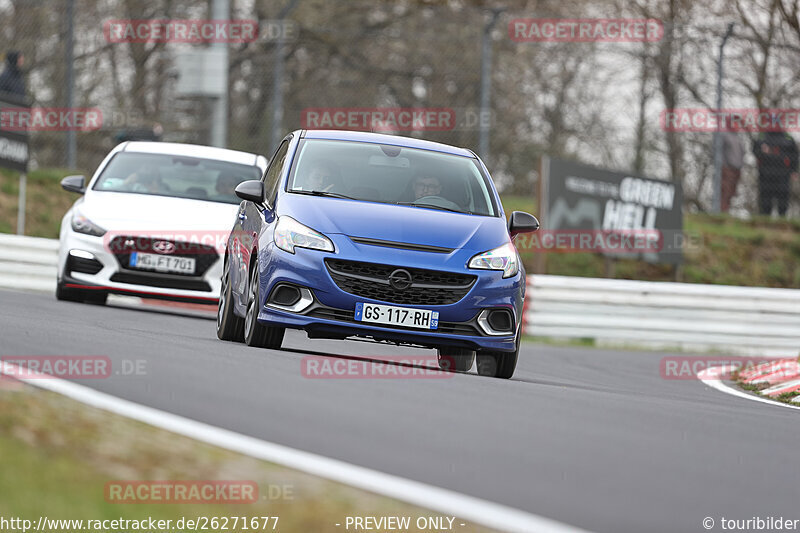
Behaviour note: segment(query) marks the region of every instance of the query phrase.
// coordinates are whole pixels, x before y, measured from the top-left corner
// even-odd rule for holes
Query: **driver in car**
[[[434,176],[419,175],[414,179],[413,186],[413,190],[415,198],[415,201],[428,196],[440,196],[442,188],[440,180]]]
[[[302,190],[317,191],[321,191],[325,192],[329,191],[333,188],[335,181],[335,172],[323,163],[315,163],[309,172],[302,186]]]
[[[123,183],[129,191],[133,192],[157,194],[170,191],[169,187],[164,183],[157,168],[145,167],[132,173],[126,177]]]

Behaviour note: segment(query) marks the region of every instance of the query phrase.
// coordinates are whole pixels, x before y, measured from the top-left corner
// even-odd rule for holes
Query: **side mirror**
[[[253,202],[257,204],[263,204],[265,199],[265,190],[264,183],[259,180],[250,180],[240,183],[235,189],[235,194],[240,198],[244,200]]]
[[[73,176],[68,176],[62,179],[60,183],[62,188],[67,191],[82,194],[85,192],[85,177],[82,175],[71,175]]]
[[[528,213],[520,211],[513,211],[509,220],[509,232],[512,237],[518,234],[523,233],[535,232],[539,229],[540,225],[536,217]]]

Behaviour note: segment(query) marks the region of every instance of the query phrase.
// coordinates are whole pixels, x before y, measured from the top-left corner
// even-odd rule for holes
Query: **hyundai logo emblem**
[[[158,253],[163,254],[172,254],[175,250],[175,246],[172,242],[166,241],[154,241],[152,245],[153,250]]]
[[[399,290],[404,290],[409,288],[412,284],[412,277],[410,273],[406,270],[401,269],[397,269],[390,274],[389,279],[389,283],[394,289]]]

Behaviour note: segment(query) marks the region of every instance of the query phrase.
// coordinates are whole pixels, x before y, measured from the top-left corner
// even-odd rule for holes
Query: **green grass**
[[[554,346],[583,347],[595,347],[597,344],[596,339],[592,338],[577,338],[573,339],[565,338],[556,338],[525,335],[521,338],[523,342],[533,343]]]
[[[147,518],[176,520],[181,517],[232,517],[279,516],[277,531],[343,531],[337,526],[346,516],[383,515],[416,517],[438,515],[433,512],[276,465],[230,452],[83,405],[63,397],[2,379],[0,387],[0,516],[24,518],[37,523],[38,518],[98,520],[119,518],[141,520]],[[210,504],[153,503],[118,504],[105,501],[105,483],[120,480],[234,480],[255,482],[259,488],[260,501],[247,504],[214,503]],[[487,530],[468,523],[461,531],[472,532]]]
[[[76,194],[63,191],[59,185],[60,179],[72,173],[66,170],[58,169],[38,169],[30,172],[27,177],[26,198],[26,235],[50,238],[58,238],[61,218],[78,197]],[[0,232],[7,233],[16,233],[18,205],[19,173],[0,170]]]
[[[794,398],[800,396],[800,391],[795,391],[793,392],[783,393],[776,397],[777,400],[786,403],[793,403]]]
[[[759,393],[767,388],[769,388],[769,384],[765,383],[759,383],[755,384],[751,383],[739,382],[739,385],[742,389],[747,391]]]

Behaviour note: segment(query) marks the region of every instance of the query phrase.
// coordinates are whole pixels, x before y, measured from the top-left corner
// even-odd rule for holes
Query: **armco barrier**
[[[564,339],[591,338],[602,344],[622,344],[659,348],[695,350],[716,350],[722,353],[773,356],[796,356],[800,350],[800,290],[600,279],[543,275],[533,275],[528,277],[524,332],[529,335]],[[55,287],[58,240],[0,234],[0,287],[53,292]]]
[[[4,234],[0,233],[0,287],[4,287],[25,290],[54,292],[56,287],[58,240],[48,239]]]
[[[600,344],[624,344],[658,348],[696,350],[767,356],[796,356],[800,350],[800,290],[600,279],[543,275],[529,276],[525,318],[525,333],[536,336],[574,339],[579,338],[595,339]]]

